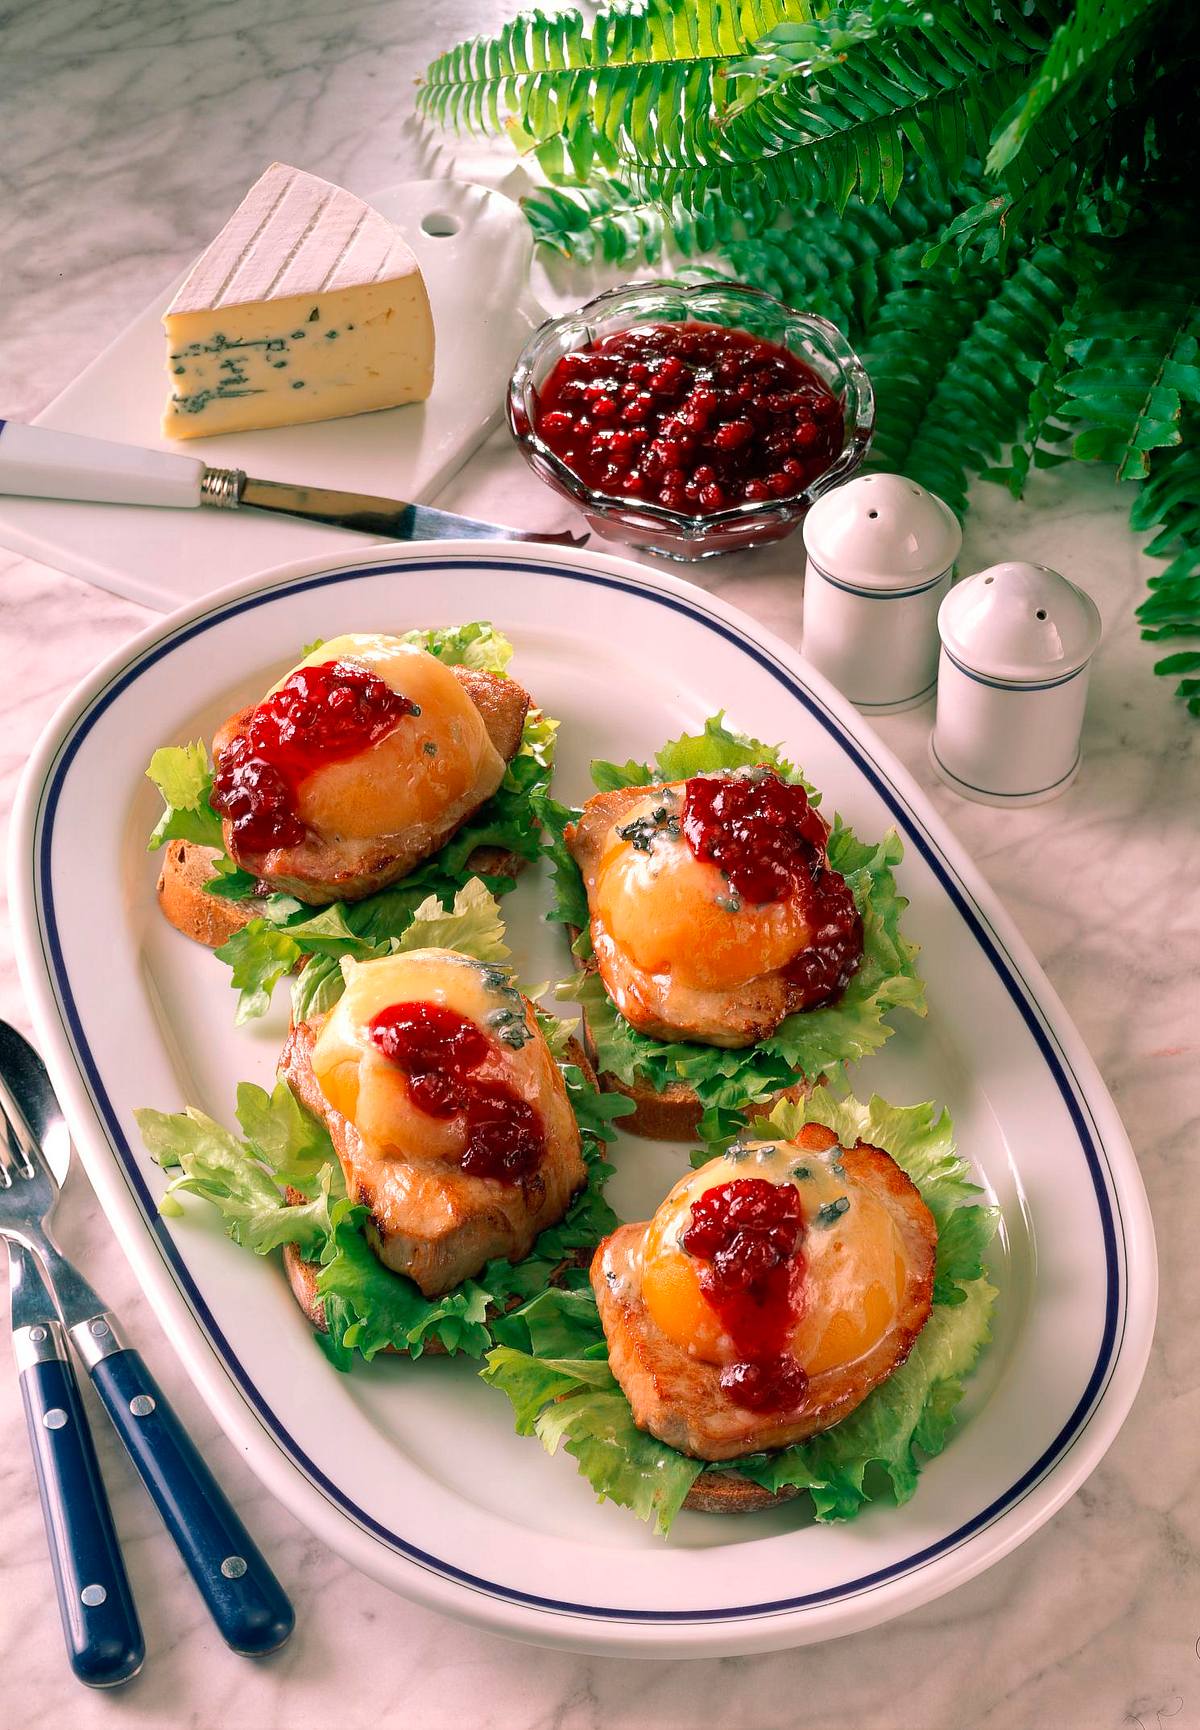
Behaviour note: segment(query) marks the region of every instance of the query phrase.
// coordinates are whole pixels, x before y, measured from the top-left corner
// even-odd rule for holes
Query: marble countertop
[[[1200,1416],[1200,1261],[1194,1249],[1200,1206],[1187,1163],[1200,1110],[1196,1037],[1200,948],[1193,883],[1200,733],[1150,673],[1152,649],[1138,640],[1131,612],[1149,569],[1126,529],[1124,499],[1102,473],[1040,475],[1024,504],[978,487],[968,525],[965,569],[1017,555],[1049,563],[1090,588],[1104,615],[1078,782],[1060,802],[1012,814],[964,804],[931,779],[925,754],[929,709],[882,721],[879,729],[924,786],[1017,920],[1097,1059],[1135,1143],[1157,1222],[1163,1298],[1154,1356],[1132,1416],[1103,1464],[1063,1512],[1015,1554],[952,1596],[878,1630],[789,1655],[693,1663],[601,1661],[510,1645],[411,1606],[347,1567],[270,1498],[218,1430],[150,1314],[82,1176],[73,1181],[62,1212],[65,1244],[122,1315],[297,1602],[298,1633],[276,1657],[254,1665],[227,1652],[213,1633],[146,1498],[104,1424],[96,1431],[150,1651],[143,1675],[115,1695],[89,1695],[72,1681],[63,1658],[42,1528],[7,1338],[0,1338],[0,1498],[5,1510],[0,1575],[0,1718],[8,1728],[191,1725],[200,1730],[348,1730],[395,1721],[414,1729],[677,1730],[701,1720],[720,1730],[1041,1730],[1200,1726],[1200,1461],[1194,1441]],[[343,0],[334,13],[323,0],[44,1],[5,13],[3,66],[5,240],[0,325],[0,404],[16,419],[33,416],[205,242],[263,164],[278,156],[360,189],[449,166],[405,121],[413,79],[436,49],[507,14],[497,0]],[[0,551],[0,810],[6,815],[29,747],[71,685],[151,617],[145,609]],[[795,550],[702,566],[697,578],[796,641],[801,613]],[[498,518],[548,503],[501,434],[469,463],[438,502]],[[0,924],[0,1015],[27,1026],[7,922]],[[504,184],[509,165],[460,150],[455,171]]]

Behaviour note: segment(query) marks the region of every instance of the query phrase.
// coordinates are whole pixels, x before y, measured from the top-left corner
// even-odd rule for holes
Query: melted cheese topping
[[[434,824],[453,803],[490,798],[504,775],[504,763],[488,735],[482,716],[450,668],[426,651],[381,634],[349,634],[329,639],[292,668],[284,679],[299,669],[348,659],[365,666],[393,690],[415,702],[421,713],[357,756],[319,768],[304,778],[297,795],[297,814],[306,826],[322,835],[349,840],[369,840]]]
[[[641,1293],[654,1322],[669,1339],[703,1361],[725,1364],[737,1356],[699,1282],[704,1263],[685,1253],[678,1241],[690,1222],[692,1204],[709,1188],[739,1178],[762,1178],[773,1183],[793,1183],[801,1198],[806,1228],[800,1244],[806,1266],[802,1313],[792,1338],[792,1352],[809,1377],[858,1360],[892,1329],[906,1287],[907,1263],[902,1242],[889,1211],[871,1191],[832,1171],[841,1151],[836,1143],[825,1152],[815,1152],[796,1143],[743,1143],[751,1151],[739,1159],[718,1158],[675,1185],[647,1227],[641,1258]],[[817,1224],[819,1208],[845,1197],[851,1205],[830,1225]],[[806,1178],[795,1174],[798,1166],[810,1173]]]
[[[403,1073],[371,1042],[370,1023],[381,1011],[403,1002],[433,1002],[458,1012],[488,1034],[494,1053],[478,1072],[481,1079],[504,1079],[520,1096],[537,1105],[551,1057],[537,1028],[518,1050],[497,1040],[488,1017],[518,1009],[532,1026],[519,993],[493,968],[450,950],[421,949],[360,963],[343,962],[347,988],[326,1019],[314,1047],[311,1064],[319,1087],[333,1109],[355,1126],[368,1152],[384,1158],[417,1157],[458,1160],[466,1147],[466,1127],[461,1114],[441,1120],[413,1105]]]
[[[654,788],[609,831],[591,886],[591,907],[599,952],[605,936],[638,968],[651,975],[668,975],[680,985],[703,989],[729,989],[784,966],[809,945],[812,935],[800,901],[789,897],[763,905],[748,904],[736,895],[716,864],[697,859],[686,839],[656,827],[648,851],[617,832],[663,808],[677,817],[683,812],[683,782],[669,789]]]

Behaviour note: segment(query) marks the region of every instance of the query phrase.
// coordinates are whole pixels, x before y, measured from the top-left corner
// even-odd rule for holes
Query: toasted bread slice
[[[284,1265],[294,1297],[313,1328],[320,1333],[329,1333],[323,1298],[317,1288],[318,1264],[305,1260],[297,1244],[291,1243],[284,1247],[283,1256]],[[596,1085],[596,1077],[581,1045],[573,1038],[567,1047],[570,1060],[579,1066],[592,1085]],[[585,1251],[564,1260],[550,1276],[550,1284],[556,1284],[569,1269],[589,1266],[591,1254]],[[445,1347],[434,1337],[423,1348],[427,1355],[446,1355]],[[305,1200],[297,1191],[288,1190],[288,1201],[294,1205]],[[516,1308],[524,1299],[514,1293],[505,1309]],[[389,1346],[383,1349],[391,1354],[408,1355],[398,1348]],[[307,1097],[304,1104],[312,1109]]]
[[[635,1112],[620,1120],[622,1131],[650,1140],[680,1142],[696,1140],[704,1107],[694,1091],[684,1083],[672,1083],[660,1093],[647,1084],[627,1085],[608,1072],[600,1072],[599,1083],[602,1090],[621,1094],[635,1103]],[[751,1120],[767,1116],[780,1100],[800,1101],[809,1090],[809,1084],[802,1079],[794,1085],[761,1102],[746,1107],[743,1114]]]
[[[684,1510],[711,1514],[739,1514],[759,1512],[792,1500],[801,1492],[792,1485],[773,1492],[732,1469],[713,1472],[704,1472],[695,1479],[682,1505]]]
[[[581,1010],[581,1027],[585,1048],[602,1090],[621,1094],[634,1102],[635,1112],[620,1120],[622,1130],[644,1139],[681,1142],[695,1140],[704,1108],[694,1090],[684,1082],[672,1082],[660,1092],[647,1083],[626,1084],[610,1073],[599,1068],[595,1043],[585,1010]],[[746,1115],[753,1119],[767,1116],[780,1100],[800,1101],[811,1089],[810,1084],[801,1076],[792,1086],[759,1103],[746,1108]]]
[[[157,885],[158,904],[168,921],[187,938],[215,949],[262,912],[258,895],[234,902],[209,894],[205,886],[212,879],[214,850],[179,840],[167,843]],[[466,865],[473,874],[485,877],[516,877],[528,862],[510,851],[485,845],[472,851]]]

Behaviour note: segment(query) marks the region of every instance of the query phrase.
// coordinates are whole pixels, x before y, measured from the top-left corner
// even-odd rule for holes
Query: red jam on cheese
[[[718,865],[738,895],[759,906],[794,895],[803,899],[806,921],[813,934],[810,944],[784,968],[787,978],[802,990],[804,1009],[829,1000],[844,989],[862,957],[862,922],[845,879],[825,863],[826,826],[810,804],[804,788],[769,772],[725,777],[695,777],[687,781],[681,829],[695,858]]]
[[[544,1130],[539,1112],[501,1079],[487,1079],[479,1073],[496,1054],[491,1041],[475,1023],[450,1008],[429,1001],[394,1004],[375,1015],[369,1025],[370,1038],[378,1051],[403,1072],[413,1104],[436,1119],[464,1116],[467,1142],[460,1164],[466,1175],[514,1183],[530,1174],[540,1164],[545,1148]]]
[[[693,322],[636,326],[561,357],[536,397],[535,429],[545,444],[591,489],[698,515],[800,493],[831,465],[843,446],[842,408],[817,374],[789,350],[740,330]]]
[[[690,1222],[678,1240],[683,1251],[707,1263],[700,1277],[701,1291],[718,1316],[738,1356],[720,1370],[720,1386],[738,1405],[762,1413],[794,1408],[804,1400],[808,1379],[789,1348],[802,1308],[804,1261],[800,1246],[804,1223],[801,1201],[794,1186],[749,1178],[730,1180],[704,1192],[691,1206]]]
[[[299,669],[253,711],[248,727],[219,757],[211,797],[212,808],[231,821],[235,841],[245,852],[256,853],[300,844],[307,831],[296,810],[297,791],[303,779],[321,766],[355,757],[388,736],[405,717],[419,715],[419,707],[364,666],[339,661]]]

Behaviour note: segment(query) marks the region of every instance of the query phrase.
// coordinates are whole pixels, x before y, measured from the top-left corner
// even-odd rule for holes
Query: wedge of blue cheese
[[[354,194],[301,170],[277,162],[267,169],[193,268],[165,315],[170,390],[162,428],[167,438],[182,439],[347,416],[426,399],[433,385],[435,337],[428,296],[415,256],[392,224]]]

